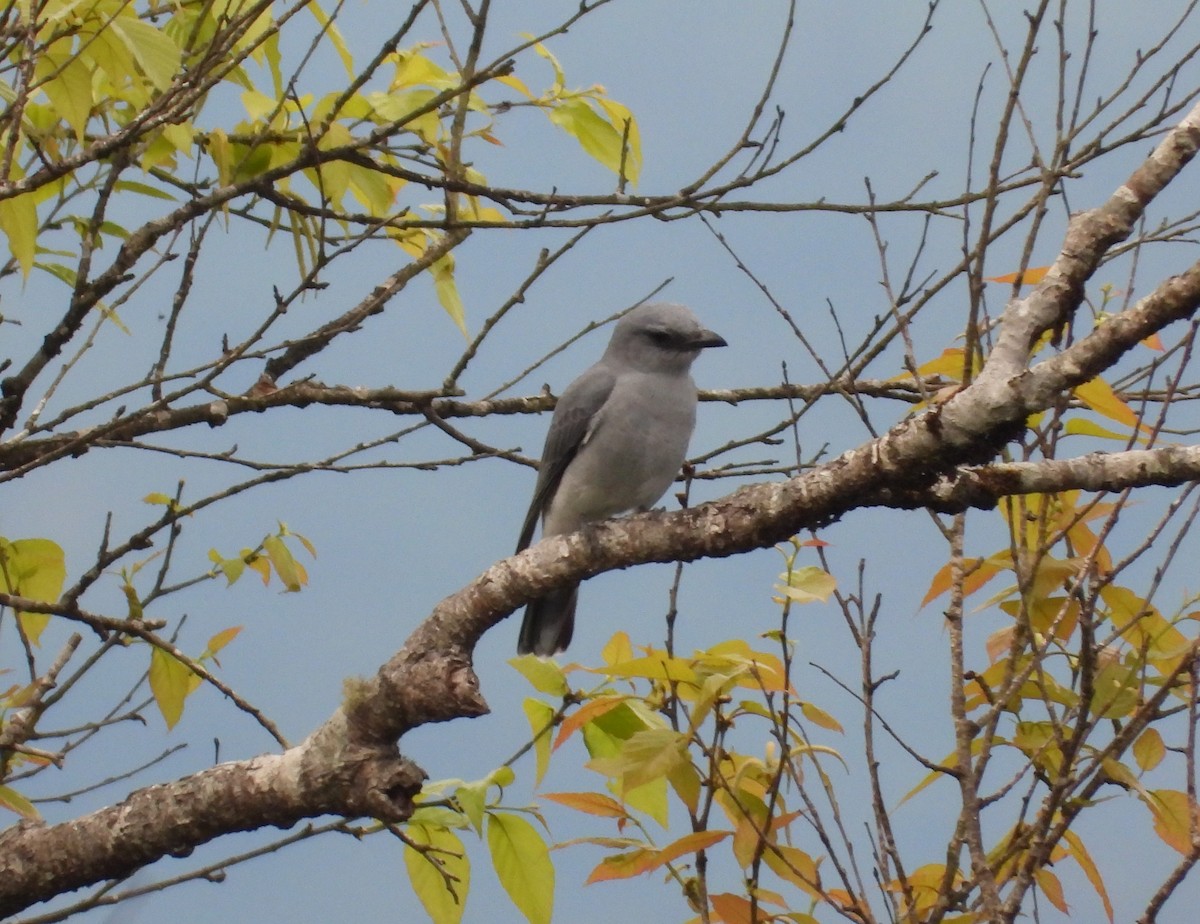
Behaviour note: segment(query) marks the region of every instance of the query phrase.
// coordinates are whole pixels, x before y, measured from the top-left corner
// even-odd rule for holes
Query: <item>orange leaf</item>
[[[1050,870],[1042,868],[1036,871],[1034,875],[1037,883],[1042,892],[1054,907],[1067,916],[1070,910],[1065,898],[1060,881]]]
[[[996,555],[988,559],[970,558],[962,561],[962,567],[966,575],[963,581],[963,597],[969,596],[983,586],[1004,569],[996,560]],[[922,607],[950,589],[952,582],[953,563],[949,562],[936,573],[926,594],[921,603]]]
[[[729,893],[710,894],[710,902],[719,919],[727,924],[755,924],[751,903],[743,897]]]
[[[607,697],[593,700],[585,704],[565,718],[562,723],[553,745],[553,750],[557,750],[560,745],[577,730],[590,721],[617,707],[625,701],[625,697]]]
[[[621,804],[609,796],[598,793],[543,793],[542,797],[557,803],[588,814],[604,817],[625,818],[629,815]]]
[[[685,836],[661,849],[641,848],[622,854],[606,857],[589,875],[587,883],[630,878],[653,870],[684,855],[702,850],[728,837],[730,831],[700,831]]]
[[[1016,272],[994,277],[985,277],[985,281],[1023,285],[1035,285],[1043,280],[1050,268],[1046,267],[1028,268],[1022,273]]]

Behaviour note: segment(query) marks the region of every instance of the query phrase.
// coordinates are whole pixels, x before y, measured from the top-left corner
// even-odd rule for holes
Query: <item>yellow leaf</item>
[[[1102,901],[1108,919],[1110,923],[1114,921],[1114,912],[1104,882],[1103,878],[1082,841],[1074,831],[1068,829],[1063,833],[1068,852],[1076,861],[1084,872],[1089,882]]]
[[[426,855],[407,844],[404,851],[405,863],[414,891],[432,920],[441,924],[456,924],[461,921],[470,883],[470,864],[461,840],[449,829],[423,824],[409,824],[404,829],[407,837],[415,844],[435,848]]]
[[[763,854],[763,859],[771,870],[782,879],[793,884],[815,899],[821,899],[820,880],[817,864],[810,855],[798,848],[784,844],[774,844],[767,847]]]
[[[348,78],[354,80],[356,73],[352,56],[337,26],[317,3],[308,3],[306,5],[334,47],[346,71]]]
[[[1132,750],[1134,758],[1140,768],[1144,771],[1152,770],[1165,758],[1165,745],[1159,732],[1152,727],[1145,729],[1134,743]]]
[[[630,110],[622,104],[603,96],[595,97],[595,103],[602,109],[618,135],[622,138],[625,146],[623,165],[619,163],[619,168],[623,170],[623,175],[636,185],[639,177],[642,161],[640,134],[636,121]]]
[[[135,15],[120,15],[109,20],[106,26],[124,43],[142,71],[157,90],[162,91],[170,87],[180,70],[181,53],[179,48],[165,32],[148,22],[144,22]]]
[[[819,726],[829,730],[835,731],[840,733],[844,731],[843,728],[838,721],[826,712],[813,704],[806,702],[801,702],[801,709],[805,717]]]
[[[0,590],[41,602],[52,603],[59,599],[66,574],[65,557],[62,548],[52,540],[35,538],[10,541],[0,538]],[[16,611],[24,634],[33,644],[38,644],[41,634],[50,621],[50,614]]]
[[[531,655],[525,655],[510,659],[508,663],[521,673],[537,691],[556,697],[563,697],[570,691],[562,668],[554,661]]]
[[[669,657],[664,654],[636,658],[602,668],[590,668],[589,672],[611,676],[688,683],[694,684],[698,682],[693,665],[688,659],[677,657]]]
[[[531,924],[550,924],[553,910],[553,896],[555,873],[545,842],[530,823],[517,815],[496,813],[488,816],[487,839],[494,867],[502,885],[514,903]]]
[[[1130,427],[1138,426],[1137,416],[1122,399],[1118,397],[1109,384],[1098,377],[1075,388],[1073,394],[1082,402],[1097,413],[1112,420]]]
[[[73,130],[77,140],[82,143],[94,100],[92,74],[78,54],[60,52],[51,47],[38,59],[35,73],[56,114],[62,117]]]
[[[149,670],[149,682],[152,693],[168,728],[173,728],[182,714],[185,698],[193,689],[192,679],[194,675],[190,668],[167,651],[154,646],[151,651],[151,662]]]
[[[459,328],[463,335],[469,336],[465,322],[465,310],[454,277],[455,264],[453,254],[448,253],[436,261],[430,268],[438,298],[443,308]]]
[[[1164,842],[1184,856],[1190,855],[1192,848],[1192,834],[1200,820],[1200,814],[1185,792],[1163,789],[1150,791],[1149,805],[1154,817],[1154,830]]]
[[[1065,898],[1060,880],[1048,869],[1042,868],[1035,871],[1034,876],[1039,888],[1053,906],[1065,915],[1069,915],[1070,910]]]
[[[280,537],[273,535],[266,537],[263,541],[263,547],[276,573],[280,578],[288,592],[298,592],[307,581],[307,576],[305,570],[294,558],[292,554]]]
[[[5,808],[30,820],[36,820],[40,818],[40,814],[31,802],[15,790],[7,786],[0,785],[0,808]]]
[[[21,268],[23,276],[27,277],[34,264],[38,226],[38,220],[34,195],[31,192],[11,198],[0,200],[0,229],[7,238],[10,252]]]
[[[536,762],[535,785],[541,782],[548,767],[551,753],[552,727],[555,714],[555,710],[547,704],[532,698],[526,698],[522,706],[530,725]]]
[[[623,793],[641,786],[651,781],[664,778],[675,768],[687,761],[687,736],[670,728],[649,728],[637,732],[624,741],[617,755],[612,757],[597,757],[588,762],[588,767],[620,781],[620,786]]]
[[[611,637],[602,650],[601,656],[604,663],[610,665],[632,660],[633,656],[632,645],[628,634],[622,631],[618,631]]]
[[[555,73],[555,83],[554,88],[556,92],[561,92],[565,85],[565,77],[562,69],[557,59],[540,41],[533,46],[536,53],[550,63]],[[525,33],[526,38],[532,37]]]
[[[1063,424],[1063,432],[1068,435],[1076,435],[1117,441],[1123,443],[1127,443],[1131,436],[1127,433],[1120,433],[1101,426],[1093,420],[1087,418],[1071,417]]]
[[[787,582],[782,585],[777,585],[777,589],[793,602],[801,604],[812,602],[826,602],[837,586],[836,579],[818,566],[802,566],[781,577]]]
[[[623,156],[623,135],[593,109],[585,99],[577,97],[562,100],[547,110],[547,115],[553,123],[576,139],[585,152],[614,173],[620,173]]]

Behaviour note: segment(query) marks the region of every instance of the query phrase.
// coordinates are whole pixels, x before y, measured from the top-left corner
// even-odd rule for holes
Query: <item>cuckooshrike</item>
[[[681,468],[695,424],[697,393],[689,368],[703,349],[727,345],[723,338],[702,326],[690,309],[678,304],[658,303],[637,306],[617,323],[604,355],[565,389],[557,404],[546,438],[534,494],[517,544],[518,553],[530,545],[539,516],[544,537],[572,532],[586,524],[628,511],[649,509],[668,489]],[[518,642],[518,654],[552,655],[565,650],[572,636],[578,585],[557,589],[527,606]]]

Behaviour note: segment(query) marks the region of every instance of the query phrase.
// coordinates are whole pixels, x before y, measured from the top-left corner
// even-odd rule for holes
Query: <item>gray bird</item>
[[[727,345],[723,338],[702,326],[690,309],[678,304],[657,303],[638,306],[617,323],[603,357],[568,386],[559,398],[545,441],[535,491],[520,534],[517,553],[529,547],[537,521],[541,517],[543,537],[573,532],[586,524],[628,511],[649,509],[666,492],[680,470],[695,423],[697,392],[689,368],[703,349]],[[528,605],[520,632],[518,654],[552,655],[565,650],[572,637],[578,584],[553,591]]]

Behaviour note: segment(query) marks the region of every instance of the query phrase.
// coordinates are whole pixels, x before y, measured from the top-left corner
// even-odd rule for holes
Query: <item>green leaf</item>
[[[431,265],[430,272],[433,277],[438,300],[466,338],[468,332],[465,323],[465,310],[455,282],[454,273],[455,263],[453,255],[448,253]]]
[[[595,99],[595,103],[600,106],[625,145],[623,170],[625,177],[635,184],[639,178],[642,160],[640,134],[636,120],[629,109],[622,104],[601,96]]]
[[[570,691],[562,669],[556,662],[533,655],[523,655],[509,660],[508,663],[521,673],[537,691],[556,697],[563,697]]]
[[[66,577],[65,557],[61,546],[48,539],[33,538],[11,541],[0,538],[0,590],[41,602],[52,603],[58,600]],[[51,614],[18,611],[17,615],[24,633],[31,642],[37,644]]]
[[[173,728],[182,715],[184,701],[193,688],[192,681],[193,673],[191,669],[172,654],[155,646],[151,651],[151,662],[149,670],[149,683],[156,702],[168,728]]]
[[[38,226],[38,218],[33,194],[28,193],[0,201],[0,229],[7,238],[10,252],[21,268],[23,276],[27,277],[34,264]]]
[[[6,808],[28,819],[35,820],[40,818],[40,814],[31,802],[15,790],[7,786],[0,785],[0,808]]]
[[[526,819],[510,814],[490,814],[487,825],[487,839],[494,867],[502,885],[516,906],[531,924],[550,924],[553,908],[555,872],[546,844],[536,829]]]
[[[35,72],[38,79],[42,81],[41,88],[49,99],[54,111],[70,125],[78,141],[82,144],[94,100],[91,72],[78,55],[61,53],[52,48],[46,51],[38,60]]]
[[[444,828],[410,823],[405,829],[405,834],[414,843],[434,849],[427,855],[410,846],[405,845],[404,860],[414,891],[434,924],[457,924],[461,921],[470,883],[470,864],[461,840],[452,832]],[[440,864],[440,872],[435,864]]]
[[[805,566],[793,570],[784,577],[786,584],[777,587],[786,597],[796,603],[825,602],[836,588],[837,583],[835,578],[817,566]]]
[[[540,783],[548,768],[551,753],[552,725],[556,710],[547,704],[532,698],[525,698],[523,708],[530,724],[536,763],[535,785]]]
[[[280,578],[288,592],[299,592],[307,581],[307,575],[303,567],[295,559],[283,540],[278,536],[273,535],[266,537],[263,541],[263,546],[268,558],[276,573]]]
[[[180,70],[180,49],[167,34],[155,26],[139,19],[134,15],[121,15],[110,20],[108,26],[125,45],[142,71],[157,90],[162,91],[170,87]]]
[[[208,552],[208,559],[214,562],[217,568],[227,578],[227,586],[231,585],[240,578],[246,566],[246,562],[241,558],[226,559],[214,548]]]
[[[582,98],[564,99],[546,112],[553,123],[576,139],[585,152],[614,173],[620,173],[622,161],[623,135],[601,116]],[[628,175],[628,162],[625,169]]]

